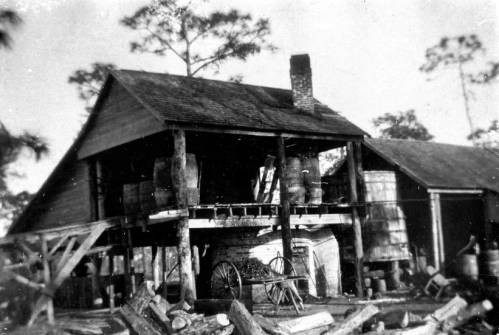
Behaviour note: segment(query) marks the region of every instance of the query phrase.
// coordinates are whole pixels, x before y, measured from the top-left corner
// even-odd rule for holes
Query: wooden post
[[[100,220],[104,219],[106,214],[105,211],[105,207],[104,184],[104,170],[101,161],[97,159],[96,162],[96,177],[97,199],[97,218]]]
[[[430,192],[430,204],[432,227],[432,235],[433,257],[434,265],[437,270],[441,269],[441,268],[445,261],[444,248],[441,212],[441,199],[439,193]]]
[[[154,290],[158,290],[160,283],[160,259],[161,255],[159,251],[159,249],[157,245],[153,245],[155,246],[152,246],[152,270],[154,286]]]
[[[167,272],[168,274],[166,259],[167,254],[166,252],[166,248],[167,248],[164,244],[161,248],[162,258],[162,282],[163,288],[162,295],[164,299],[167,299]]]
[[[133,292],[131,262],[132,260],[130,256],[129,233],[127,228],[122,227],[121,232],[120,230],[122,248],[124,252],[124,271],[125,293],[124,291],[125,297],[129,298]]]
[[[352,209],[352,220],[354,240],[354,248],[355,284],[357,297],[363,297],[363,271],[362,273],[363,265],[363,246],[361,224],[357,208],[358,200],[357,178],[356,171],[356,164],[354,142],[347,142],[347,163],[350,188],[350,203],[353,204]]]
[[[179,271],[181,290],[181,300],[189,300],[196,299],[195,285],[192,271],[189,222],[188,216],[179,218],[177,227],[178,249]],[[172,161],[172,182],[178,209],[188,209],[188,198],[185,172],[186,168],[186,138],[184,130],[179,129],[173,131],[174,147]]]
[[[50,266],[48,256],[48,249],[47,242],[44,236],[42,234],[41,238],[43,263],[43,274],[45,287],[49,287],[51,283]],[[47,317],[49,325],[54,323],[54,317],[53,298],[49,295],[46,306],[47,310]]]
[[[284,258],[292,261],[292,239],[290,221],[290,204],[288,196],[288,191],[285,174],[286,168],[286,161],[284,139],[281,135],[277,139],[277,152],[278,164],[277,169],[280,185],[280,193],[281,211],[280,220]],[[285,261],[285,273],[290,273],[289,265]]]
[[[114,253],[112,249],[108,252],[108,256],[109,262],[108,261],[109,271],[109,293],[108,291],[109,299],[109,303],[110,313],[113,313],[115,308],[114,285],[113,281],[114,273]]]

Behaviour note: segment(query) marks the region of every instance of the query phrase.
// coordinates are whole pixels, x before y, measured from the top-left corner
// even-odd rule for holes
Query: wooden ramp
[[[95,252],[101,249],[92,249],[93,245],[106,229],[113,227],[117,223],[105,220],[57,228],[34,231],[6,236],[0,240],[0,248],[4,251],[1,256],[0,269],[2,276],[0,280],[14,280],[33,289],[37,290],[39,294],[28,322],[28,326],[32,326],[41,312],[46,311],[49,323],[54,323],[53,300],[54,293],[71,273],[85,255]],[[43,270],[43,278],[37,281],[35,275],[27,276],[20,274],[22,268],[26,274],[26,269],[31,270],[36,263],[41,263]]]

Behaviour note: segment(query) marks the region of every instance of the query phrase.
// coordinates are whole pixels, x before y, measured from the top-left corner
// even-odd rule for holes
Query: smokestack
[[[308,54],[302,54],[298,55],[292,55],[290,59],[290,73],[294,107],[309,113],[314,114],[314,101],[312,87],[312,75],[310,63],[310,58]]]

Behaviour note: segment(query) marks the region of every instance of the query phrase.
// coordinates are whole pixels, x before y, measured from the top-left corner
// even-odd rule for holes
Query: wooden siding
[[[51,184],[29,209],[25,216],[21,218],[24,222],[19,222],[19,227],[23,230],[35,230],[56,227],[73,223],[84,222],[91,221],[90,191],[90,186],[88,168],[86,161],[78,161],[75,159],[70,159],[55,177]]]
[[[78,158],[81,159],[106,150],[161,131],[165,129],[161,122],[157,119],[136,100],[125,88],[115,81],[114,81],[106,98],[91,125],[82,143],[78,152]]]

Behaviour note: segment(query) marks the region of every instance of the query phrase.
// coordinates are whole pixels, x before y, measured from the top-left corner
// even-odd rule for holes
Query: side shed
[[[406,217],[409,241],[413,245],[431,252],[431,258],[437,267],[442,266],[446,260],[451,260],[455,255],[468,241],[471,234],[478,236],[483,248],[488,241],[497,240],[499,221],[499,154],[489,149],[410,140],[366,139],[362,150],[363,160],[365,170],[391,170],[396,172],[397,182],[401,205]]]

